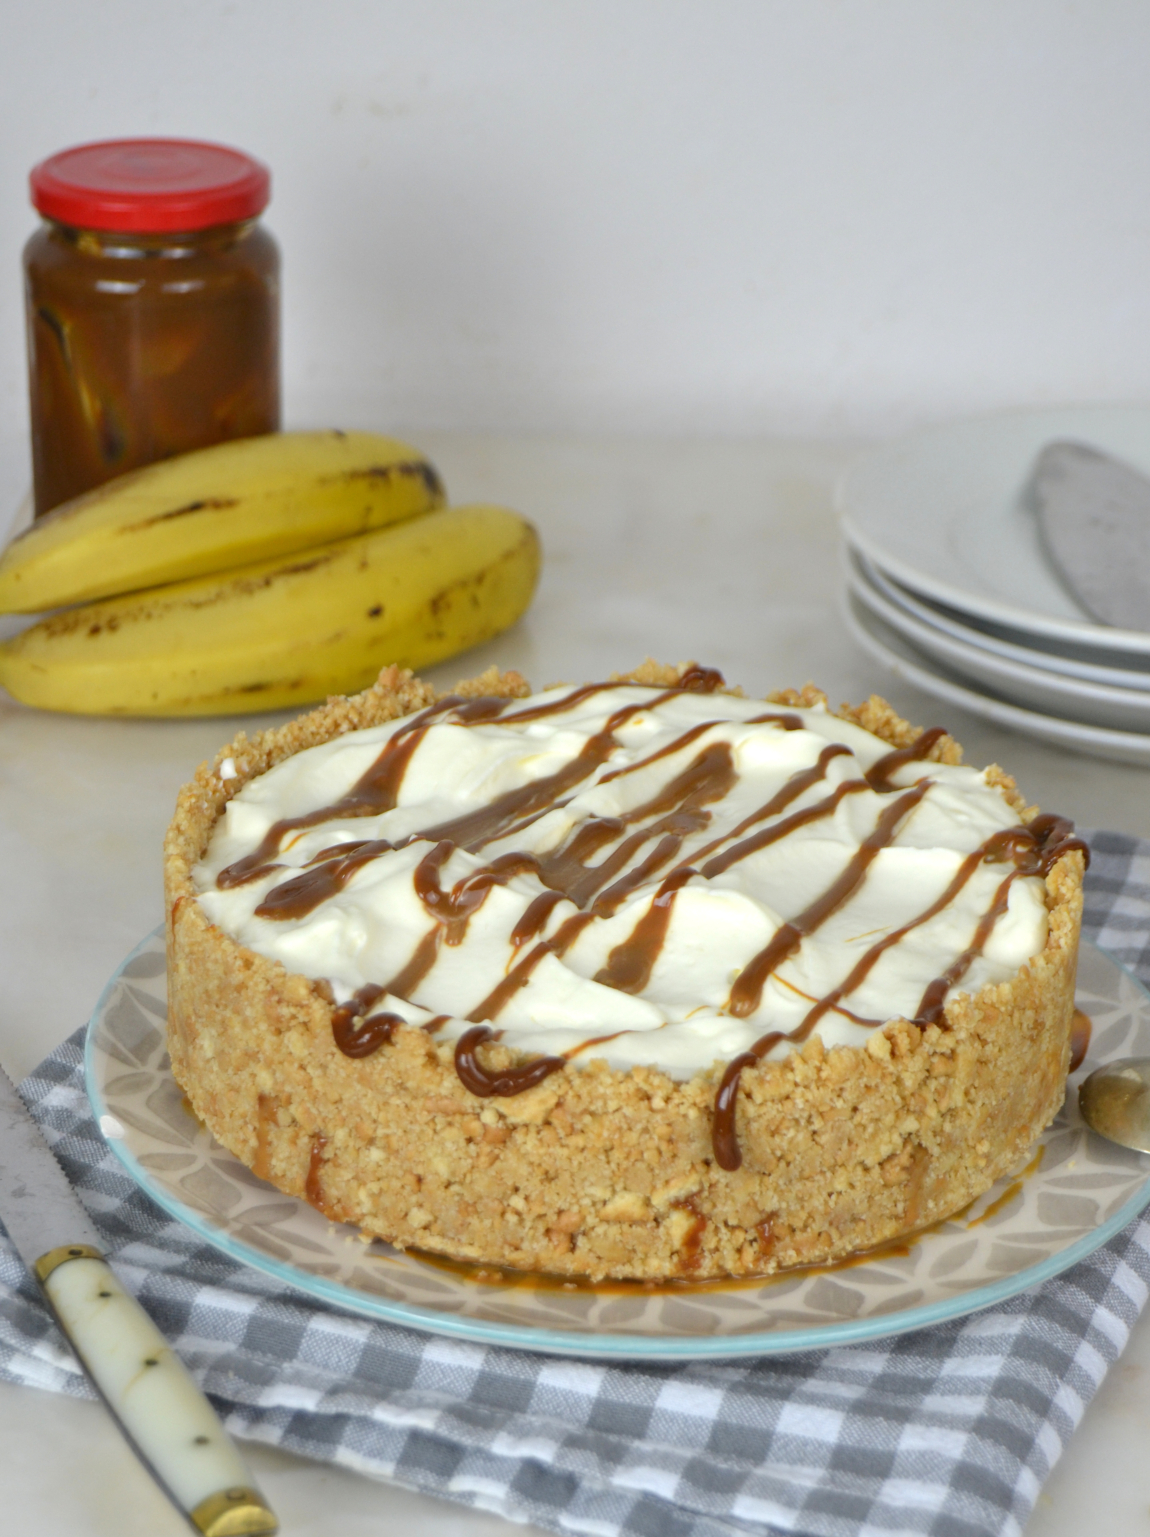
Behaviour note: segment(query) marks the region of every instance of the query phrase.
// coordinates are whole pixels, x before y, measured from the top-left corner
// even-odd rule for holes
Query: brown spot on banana
[[[274,679],[248,684],[222,685],[211,690],[211,697],[218,698],[232,697],[267,691],[271,689],[299,690],[308,686],[310,680],[298,677],[293,679]],[[186,704],[195,701],[199,696],[190,694],[184,697]]]
[[[269,582],[283,576],[302,573],[318,568],[332,560],[333,555],[329,552],[307,561],[298,562],[291,565],[282,567],[268,575],[260,585],[265,585]]]
[[[281,579],[314,570],[339,558],[340,551],[337,545],[306,561],[296,561],[250,578],[221,574],[216,589],[197,596],[186,594],[169,601],[163,587],[120,600],[106,600],[101,604],[83,606],[48,616],[35,626],[44,634],[56,639],[82,631],[93,636],[129,623],[137,624],[165,618],[172,608],[205,609],[268,588]],[[107,603],[122,603],[122,607],[109,612]]]
[[[442,481],[433,466],[425,460],[402,461],[388,465],[375,465],[351,469],[323,478],[319,484],[353,484],[359,481],[386,483],[398,478],[411,478],[421,480],[431,497],[441,502],[445,499],[445,491]]]
[[[239,505],[236,498],[205,498],[153,515],[136,523],[124,525],[115,532],[119,534],[131,533],[190,514],[204,510],[225,509]]]

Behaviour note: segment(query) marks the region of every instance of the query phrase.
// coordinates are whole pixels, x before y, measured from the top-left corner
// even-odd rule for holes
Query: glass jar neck
[[[131,232],[85,229],[45,219],[44,224],[51,237],[62,241],[84,256],[133,259],[150,258],[178,259],[224,251],[244,241],[256,227],[258,221],[254,218],[193,231]]]

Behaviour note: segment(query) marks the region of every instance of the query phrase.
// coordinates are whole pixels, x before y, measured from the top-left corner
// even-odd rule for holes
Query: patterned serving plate
[[[112,978],[89,1025],[86,1053],[87,1090],[102,1131],[126,1169],[156,1202],[220,1250],[335,1306],[435,1334],[548,1353],[619,1359],[714,1358],[805,1350],[899,1333],[962,1315],[1003,1300],[1075,1264],[1124,1226],[1150,1201],[1150,1158],[1114,1146],[1086,1131],[1074,1092],[1025,1168],[1004,1179],[965,1212],[910,1241],[839,1264],[757,1282],[680,1284],[652,1290],[631,1283],[579,1288],[544,1278],[469,1271],[361,1239],[354,1228],[333,1223],[307,1204],[276,1191],[223,1149],[191,1114],[171,1073],[164,1040],[166,1005],[163,937],[158,931],[140,945]],[[1076,1080],[1106,1059],[1150,1053],[1150,996],[1128,972],[1102,951],[1085,944],[1079,970],[1079,1004],[1094,1021],[1091,1048]]]

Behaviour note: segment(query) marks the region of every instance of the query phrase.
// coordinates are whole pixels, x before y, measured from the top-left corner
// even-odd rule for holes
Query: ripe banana
[[[129,715],[195,715],[241,713],[287,707],[366,687],[389,662],[416,668],[433,664],[502,632],[526,609],[536,584],[540,554],[536,529],[517,514],[496,506],[478,505],[442,510],[290,556],[84,606],[50,616],[0,645],[0,684],[19,700],[35,706],[74,713]]]
[[[69,502],[38,521],[0,556],[0,612],[31,613],[182,580],[272,558],[421,515],[445,502],[437,472],[419,452],[396,440],[368,433],[298,432],[262,436],[215,445],[130,473]]]

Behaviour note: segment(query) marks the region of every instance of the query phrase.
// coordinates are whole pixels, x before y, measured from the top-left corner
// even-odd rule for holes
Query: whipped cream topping
[[[473,1043],[491,1038],[559,1064],[601,1058],[617,1069],[652,1063],[677,1079],[744,1055],[780,1057],[816,1031],[827,1045],[864,1045],[875,1027],[894,1018],[937,1018],[946,994],[1008,979],[1047,942],[1047,914],[1038,862],[1019,859],[1036,844],[1001,793],[973,768],[921,761],[937,731],[904,752],[821,708],[794,709],[712,692],[719,675],[695,668],[672,690],[614,684],[552,689],[521,700],[443,701],[417,716],[345,735],[289,758],[250,782],[229,802],[194,878],[205,914],[237,942],[333,989],[345,1051],[366,1056],[403,1020],[457,1043],[461,1077]]]

